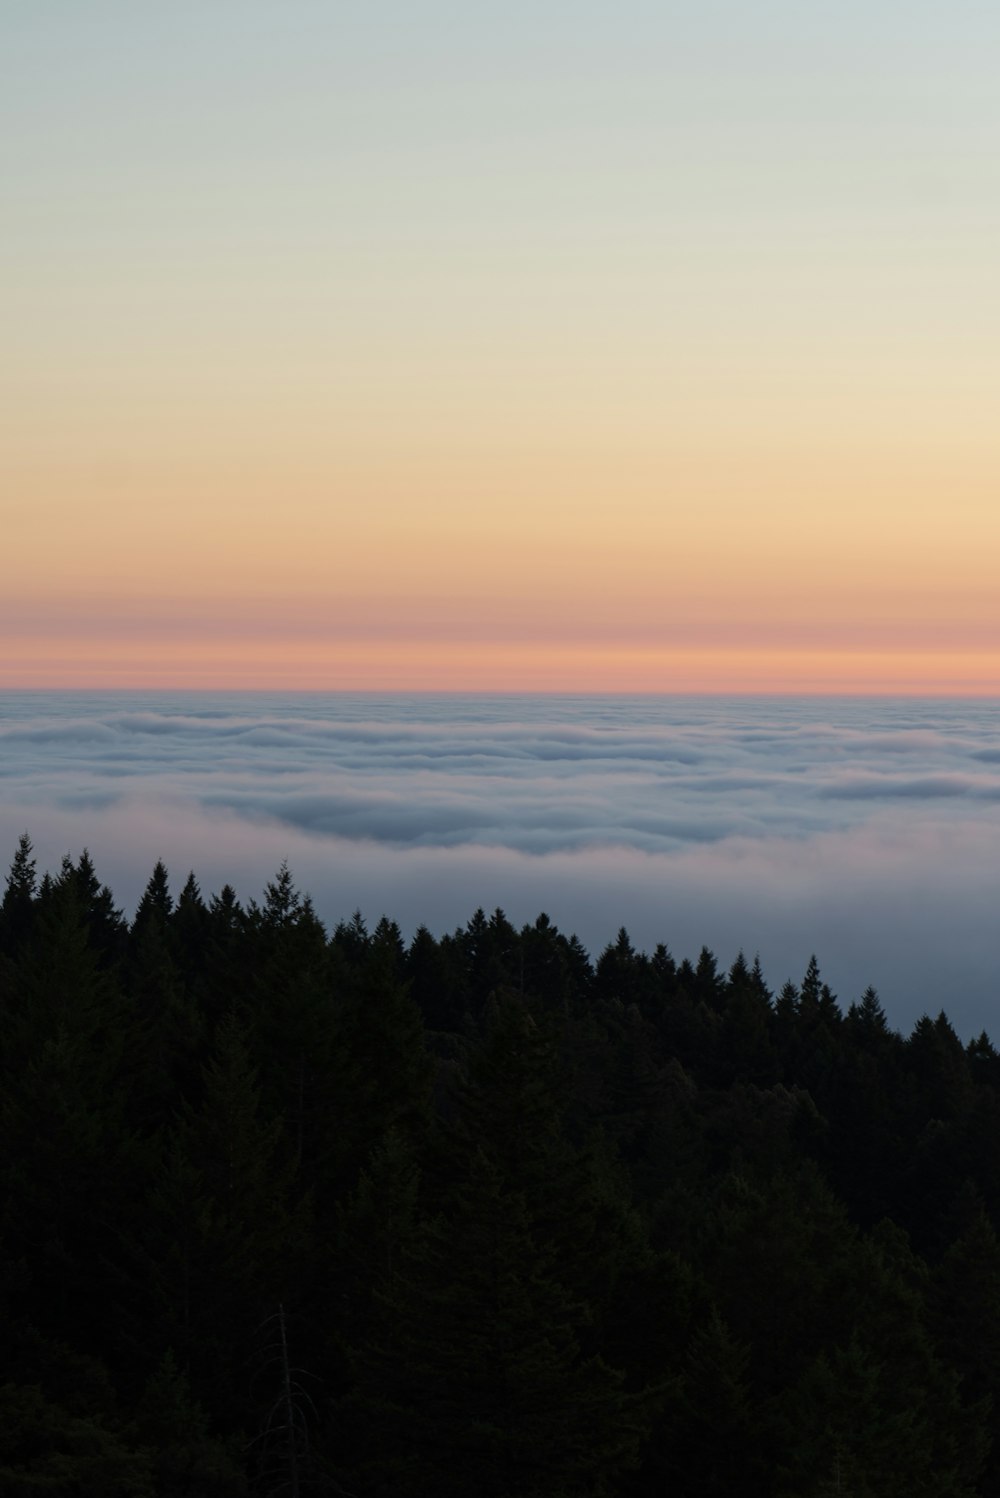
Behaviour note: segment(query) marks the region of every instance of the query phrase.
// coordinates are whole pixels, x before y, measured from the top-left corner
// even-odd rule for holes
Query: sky
[[[430,690],[997,693],[1000,689],[996,562],[1000,549],[1000,87],[1000,9],[970,0],[803,4],[796,0],[447,3],[443,0],[174,0],[168,7],[115,0],[0,0],[0,687],[266,687]]]
[[[476,908],[502,908],[519,929],[544,911],[567,934],[575,932],[595,959],[623,925],[640,951],[665,941],[678,961],[709,946],[723,968],[758,952],[771,989],[801,980],[812,953],[844,1008],[874,984],[893,1026],[907,1034],[921,1014],[945,1011],[965,1040],[985,1030],[1000,1043],[996,905],[1000,878],[1000,703],[981,699],[693,697],[395,695],[9,692],[0,701],[0,869],[8,866],[23,831],[33,838],[40,873],[87,849],[130,919],[157,857],[166,862],[175,896],[193,868],[206,898],[230,882],[243,902],[260,897],[283,859],[329,929],[359,908],[371,928],[384,912],[399,923],[407,940],[422,923],[439,936],[467,923]]]

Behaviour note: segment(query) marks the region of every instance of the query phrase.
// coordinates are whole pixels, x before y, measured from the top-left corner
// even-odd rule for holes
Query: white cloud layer
[[[439,933],[466,921],[476,906],[503,907],[517,924],[544,911],[597,954],[623,923],[639,947],[666,941],[679,958],[709,945],[723,963],[758,950],[772,986],[801,975],[811,952],[845,1004],[873,982],[899,1028],[943,1007],[965,1036],[984,1028],[1000,1040],[1000,962],[995,934],[1000,883],[1000,704],[990,702],[758,699],[127,695],[10,693],[0,705],[0,857],[28,829],[43,868],[88,846],[103,877],[130,913],[157,857],[164,857],[177,886],[193,867],[206,893],[230,881],[243,899],[256,896],[283,857],[330,924],[358,907],[371,919],[387,911],[410,933],[421,921]]]

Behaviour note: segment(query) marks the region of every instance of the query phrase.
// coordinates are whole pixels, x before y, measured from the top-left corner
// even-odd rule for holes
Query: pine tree
[[[471,1492],[487,1498],[571,1498],[608,1493],[624,1469],[636,1460],[642,1423],[633,1401],[622,1392],[622,1379],[598,1358],[582,1359],[577,1335],[587,1312],[559,1282],[553,1256],[534,1238],[523,1197],[505,1187],[500,1170],[481,1154],[470,1161],[470,1174],[452,1200],[448,1220],[430,1224],[383,1309],[382,1326],[369,1344],[357,1353],[358,1385],[353,1404],[357,1445],[351,1465],[366,1491],[403,1498],[463,1498]]]
[[[425,1045],[421,1016],[408,991],[394,976],[395,959],[374,947],[362,968],[342,969],[332,962],[324,995],[331,1023],[330,1059],[321,1081],[330,1103],[324,1154],[324,1202],[333,1196],[342,1199],[354,1191],[360,1172],[390,1129],[411,1140],[425,1135],[431,1101],[432,1067]]]
[[[961,1376],[961,1394],[966,1405],[986,1400],[990,1451],[982,1482],[982,1492],[997,1492],[1000,1481],[1000,1350],[1000,1245],[992,1225],[981,1208],[975,1210],[962,1235],[949,1247],[933,1276],[930,1289],[930,1327],[938,1355]]]
[[[78,1414],[48,1398],[40,1387],[8,1382],[0,1385],[0,1489],[6,1498],[36,1498],[40,1495],[102,1494],[102,1498],[160,1498],[154,1487],[149,1452],[131,1446],[115,1426],[98,1414]]]
[[[148,1381],[132,1421],[132,1429],[144,1448],[150,1453],[156,1498],[242,1498],[248,1491],[243,1463],[233,1441],[226,1442],[212,1436],[207,1415],[192,1397],[188,1380],[180,1369],[172,1350],[168,1350]]]
[[[360,1176],[355,1191],[337,1207],[335,1221],[320,1246],[320,1268],[311,1302],[314,1324],[323,1328],[323,1334],[310,1350],[311,1365],[342,1398],[350,1384],[352,1359],[377,1337],[381,1324],[381,1305],[396,1294],[408,1251],[412,1251],[421,1220],[418,1210],[420,1175],[411,1144],[393,1129],[374,1149]],[[337,1412],[324,1437],[330,1460],[343,1461],[343,1439]]]
[[[560,1105],[564,1096],[560,1059],[552,1035],[534,1017],[519,994],[497,994],[488,1009],[486,1034],[469,1059],[467,1076],[455,1090],[453,1109],[438,1131],[428,1167],[427,1198],[430,1209],[450,1216],[452,1199],[481,1156],[497,1173],[499,1181],[523,1203],[530,1231],[542,1254],[552,1254],[561,1285],[587,1309],[587,1327],[578,1334],[583,1352],[613,1357],[636,1391],[652,1379],[644,1337],[675,1321],[687,1287],[670,1281],[656,1285],[657,1264],[644,1224],[632,1207],[625,1176],[600,1133],[578,1144],[565,1133]]]
[[[187,992],[200,998],[204,983],[205,956],[211,922],[209,911],[202,897],[198,882],[192,870],[184,886],[168,923],[169,938],[175,962]]]
[[[113,977],[102,968],[90,944],[73,868],[51,884],[28,942],[4,976],[0,1025],[0,1236],[14,1257],[24,1256],[32,1271],[31,1306],[40,1328],[64,1337],[77,1328],[95,1350],[106,1346],[100,1306],[116,1280],[113,1265],[114,1223],[130,1199],[141,1164],[122,1119],[123,1005]]]
[[[758,966],[751,971],[741,952],[730,971],[723,1009],[717,1056],[716,1080],[724,1084],[739,1080],[766,1086],[777,1081],[779,1073],[778,1059],[770,1035],[772,1016],[769,995]]]
[[[194,1098],[204,1040],[204,1018],[195,994],[186,987],[175,957],[174,904],[169,892],[167,870],[158,862],[142,896],[128,938],[126,985],[131,1007],[127,1035],[130,1058],[129,1116],[134,1127],[148,1137],[185,1101]]]
[[[262,1105],[267,1115],[281,1121],[287,1145],[296,1163],[314,1169],[328,1154],[334,1138],[340,1109],[331,1078],[336,1043],[334,1014],[329,994],[329,964],[325,932],[309,901],[297,891],[287,865],[283,863],[273,881],[266,886],[264,906],[250,905],[243,942],[253,957],[238,1001],[259,1061]]]
[[[421,925],[416,930],[406,956],[405,977],[412,997],[419,1010],[428,1032],[458,1032],[461,1028],[463,1009],[461,986],[445,946],[436,941],[426,926]]]
[[[664,1464],[664,1481],[692,1498],[729,1498],[735,1492],[746,1498],[768,1492],[763,1462],[760,1422],[753,1404],[749,1376],[750,1348],[736,1341],[717,1309],[713,1306],[707,1321],[691,1338],[684,1359],[680,1398],[669,1427],[670,1442]]]
[[[204,1065],[199,1103],[185,1105],[167,1145],[163,1168],[153,1190],[144,1219],[145,1241],[137,1246],[138,1284],[147,1286],[147,1306],[140,1320],[162,1351],[172,1347],[196,1400],[223,1414],[230,1427],[253,1427],[255,1420],[247,1378],[260,1321],[279,1300],[295,1306],[309,1239],[309,1203],[295,1187],[294,1172],[281,1145],[279,1122],[262,1119],[257,1078],[243,1025],[232,1015],[219,1025],[212,1058]]]
[[[102,967],[118,973],[125,959],[128,940],[128,927],[121,910],[116,906],[113,894],[109,887],[100,883],[91,857],[85,847],[74,870],[78,894],[89,934],[89,944],[96,954]]]
[[[6,956],[13,957],[26,942],[32,925],[33,907],[37,891],[36,862],[32,856],[33,848],[30,837],[25,832],[21,837],[8,875],[0,908],[0,961]]]
[[[934,1491],[926,1485],[934,1476],[928,1469],[929,1448],[922,1446],[918,1412],[895,1396],[886,1364],[855,1333],[845,1345],[819,1354],[782,1402],[777,1430],[777,1494],[782,1498],[830,1498],[837,1493],[865,1498],[903,1498],[910,1494]],[[948,1492],[947,1478],[943,1478],[941,1493]]]

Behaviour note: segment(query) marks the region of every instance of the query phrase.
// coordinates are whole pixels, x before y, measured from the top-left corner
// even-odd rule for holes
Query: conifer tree
[[[456,1033],[461,1029],[463,1006],[461,988],[445,945],[437,943],[426,926],[420,925],[415,932],[406,956],[405,975],[411,995],[419,1010],[428,1032]]]
[[[248,1374],[258,1323],[279,1300],[295,1305],[308,1243],[309,1204],[295,1186],[294,1171],[280,1145],[280,1122],[262,1119],[256,1071],[249,1051],[247,1031],[234,1015],[219,1025],[212,1057],[205,1063],[198,1105],[185,1104],[168,1144],[164,1166],[149,1200],[141,1277],[151,1293],[144,1321],[154,1328],[160,1349],[172,1348],[197,1400],[224,1413],[231,1426],[253,1426]]]
[[[938,1355],[961,1376],[961,1396],[966,1405],[986,1401],[986,1417],[990,1448],[983,1478],[983,1491],[993,1493],[1000,1482],[1000,1281],[1000,1243],[989,1219],[979,1206],[960,1237],[950,1246],[932,1277],[929,1299],[929,1322]]]
[[[739,1080],[768,1086],[778,1079],[779,1067],[770,1032],[772,1017],[769,995],[758,966],[753,971],[748,967],[741,951],[730,970],[719,1034],[715,1080],[726,1084]]]
[[[248,1490],[244,1466],[234,1441],[225,1442],[211,1435],[208,1416],[192,1397],[188,1380],[179,1367],[172,1350],[168,1350],[146,1384],[132,1421],[132,1430],[150,1456],[156,1498],[243,1498]]]
[[[204,1019],[195,994],[186,988],[175,957],[173,900],[170,894],[166,867],[158,861],[141,899],[128,937],[126,980],[130,1009],[128,1044],[130,1055],[130,1120],[147,1137],[155,1133],[196,1089],[204,1038]]]
[[[420,1014],[406,987],[394,977],[395,960],[375,947],[363,969],[337,971],[332,965],[328,998],[332,1039],[329,1066],[324,1079],[333,1109],[327,1138],[328,1186],[342,1197],[354,1189],[361,1169],[390,1128],[411,1139],[425,1133],[431,1100],[432,1071]]]
[[[534,1238],[523,1197],[505,1187],[500,1170],[480,1153],[470,1163],[470,1174],[453,1197],[448,1219],[429,1224],[393,1293],[385,1298],[382,1328],[357,1356],[358,1385],[353,1408],[357,1441],[352,1464],[366,1491],[403,1498],[459,1498],[474,1492],[488,1498],[574,1498],[607,1493],[637,1455],[643,1420],[616,1374],[598,1358],[582,1359],[577,1336],[587,1312],[560,1283],[552,1254]]]
[[[601,1134],[577,1144],[566,1135],[559,1105],[563,1095],[558,1054],[546,1026],[536,1020],[519,994],[498,994],[488,1007],[486,1033],[469,1060],[467,1078],[456,1088],[453,1111],[437,1133],[427,1188],[430,1209],[450,1216],[452,1199],[480,1156],[495,1170],[503,1188],[517,1194],[539,1252],[551,1254],[560,1283],[587,1308],[587,1327],[577,1333],[586,1353],[614,1353],[618,1365],[637,1388],[648,1370],[641,1328],[644,1313],[646,1332],[677,1320],[677,1300],[683,1300],[687,1289],[670,1281],[652,1290],[657,1265],[643,1224],[632,1207],[624,1177]]]
[[[100,1306],[115,1278],[111,1262],[115,1219],[132,1196],[140,1163],[122,1118],[123,1005],[112,975],[103,970],[90,942],[72,867],[51,883],[28,942],[6,972],[0,1017],[0,1235],[14,1257],[23,1256],[30,1267],[32,1313],[41,1328],[65,1336],[67,1327],[79,1327],[95,1350],[106,1345]]]
[[[101,1494],[105,1498],[160,1498],[153,1481],[149,1452],[129,1445],[126,1437],[99,1414],[78,1414],[51,1399],[38,1386],[9,1383],[0,1384],[0,1489],[7,1498],[36,1498],[40,1495]]]
[[[118,972],[125,958],[128,939],[128,927],[121,910],[117,907],[111,889],[100,883],[90,854],[85,847],[74,870],[79,897],[89,934],[89,942],[103,967]]]
[[[3,898],[0,902],[0,963],[6,957],[13,957],[26,941],[31,928],[33,906],[37,889],[36,866],[31,838],[25,833],[20,837],[6,882]]]
[[[664,1465],[666,1482],[694,1498],[729,1498],[735,1492],[746,1498],[768,1492],[763,1458],[760,1421],[753,1405],[749,1376],[750,1348],[736,1341],[717,1309],[712,1307],[707,1322],[692,1336],[684,1358],[679,1400],[668,1428],[671,1439]]]
[[[264,1112],[281,1121],[286,1144],[296,1162],[317,1165],[330,1146],[337,1106],[330,1075],[333,1060],[335,1023],[328,990],[328,958],[325,932],[308,899],[300,894],[285,862],[266,888],[263,907],[252,903],[246,921],[246,944],[254,958],[238,1001],[260,1063],[260,1085]]]

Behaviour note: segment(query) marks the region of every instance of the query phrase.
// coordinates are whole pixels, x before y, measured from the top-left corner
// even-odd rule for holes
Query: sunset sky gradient
[[[0,0],[0,686],[143,686],[645,691],[1000,692],[1000,10],[978,2],[603,4],[510,0],[504,6],[343,0],[176,0],[169,6]]]

